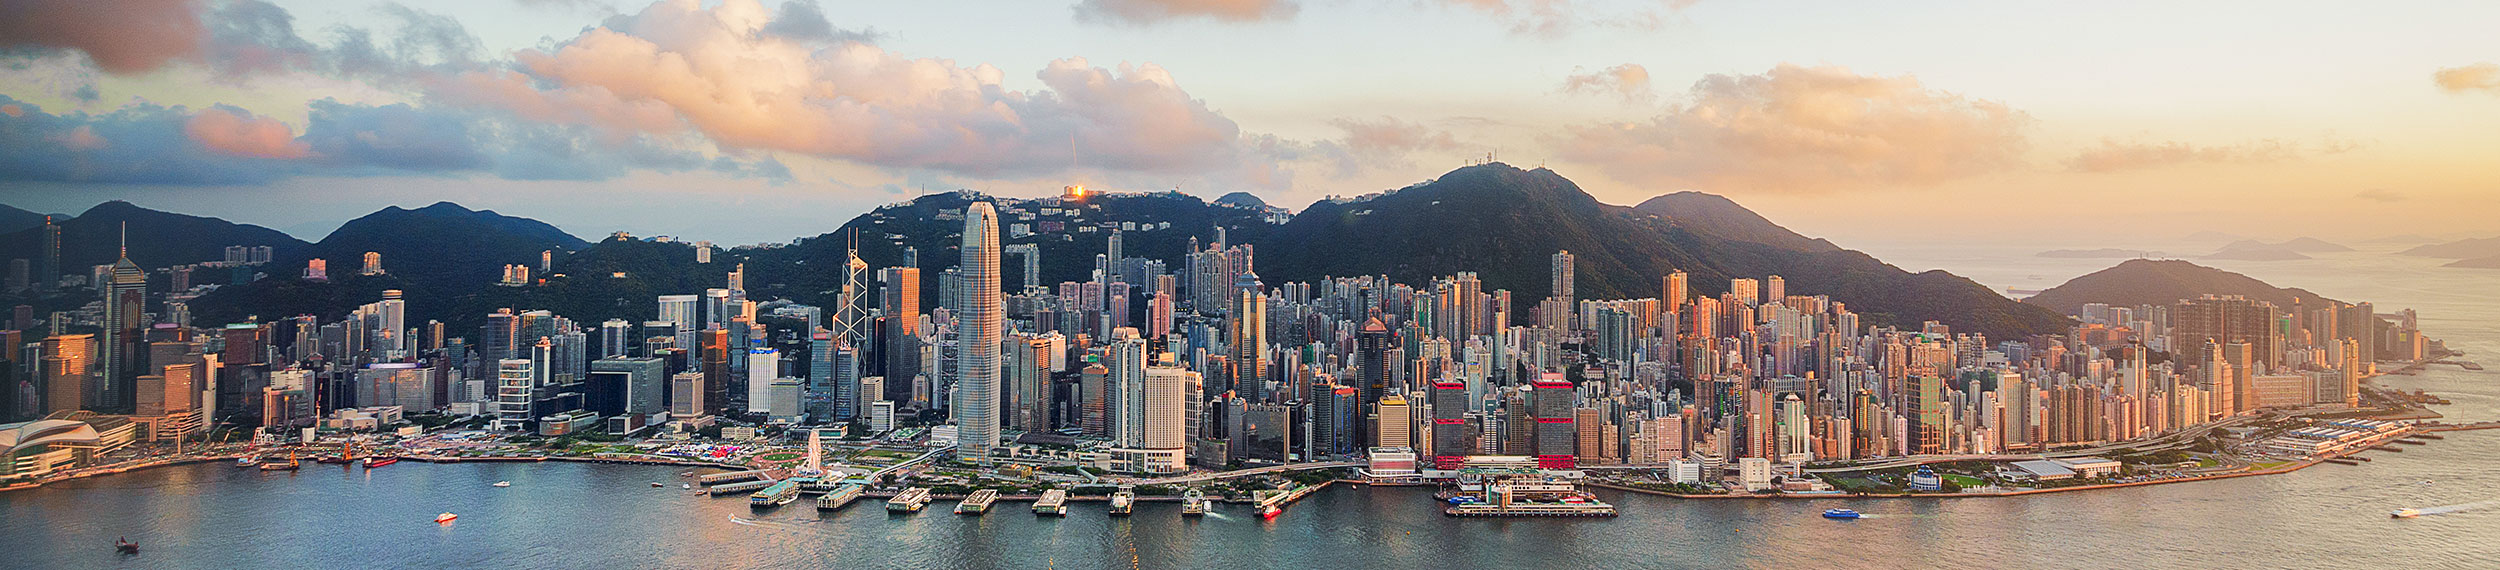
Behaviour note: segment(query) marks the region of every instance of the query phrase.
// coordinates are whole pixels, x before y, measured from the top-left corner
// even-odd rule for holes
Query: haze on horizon
[[[802,0],[481,0],[419,4],[368,0],[0,0],[0,204],[73,214],[106,199],[263,225],[315,240],[343,221],[391,204],[415,207],[441,200],[545,220],[580,236],[619,230],[739,243],[782,241],[828,231],[859,212],[923,192],[968,188],[1009,196],[1044,196],[1069,183],[1118,190],[1248,191],[1285,208],[1408,185],[1489,155],[1522,167],[1549,166],[1609,203],[1628,204],[1682,189],[1724,194],[1800,232],[1841,242],[1974,239],[2081,245],[2147,245],[2206,230],[2269,238],[2487,237],[2500,204],[2500,54],[2500,5],[2473,2],[2004,5],[1989,3],[1747,3],[1718,0],[1112,0],[861,2]]]

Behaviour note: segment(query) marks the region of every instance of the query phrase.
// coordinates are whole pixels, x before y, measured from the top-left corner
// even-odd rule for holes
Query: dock
[[[915,513],[921,511],[932,499],[930,489],[922,487],[911,487],[888,500],[886,507],[887,511],[893,513]]]
[[[750,495],[750,503],[752,507],[763,508],[776,507],[787,504],[796,500],[800,493],[800,481],[794,479],[772,483],[765,488]]]
[[[759,481],[747,481],[717,485],[707,490],[714,495],[724,495],[763,489],[773,485],[777,482],[766,480]]]
[[[838,510],[853,502],[864,494],[865,486],[857,483],[853,483],[840,486],[818,498],[815,507],[820,511],[827,511]]]
[[[1047,491],[1036,500],[1032,508],[1036,516],[1064,516],[1068,513],[1066,505],[1068,498],[1067,491],[1059,489],[1052,489]]]
[[[734,472],[703,475],[697,477],[697,484],[708,486],[760,479],[768,479],[766,470],[751,470]]]
[[[998,491],[993,489],[981,489],[973,492],[958,504],[954,512],[958,514],[979,515],[984,514],[998,499],[1000,495]]]

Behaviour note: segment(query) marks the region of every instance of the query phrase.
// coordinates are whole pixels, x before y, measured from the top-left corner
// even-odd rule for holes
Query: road
[[[1220,472],[1200,473],[1181,476],[1137,481],[1137,485],[1164,485],[1188,483],[1306,470],[1366,466],[1365,462],[1342,461],[1334,462],[1290,464]]]

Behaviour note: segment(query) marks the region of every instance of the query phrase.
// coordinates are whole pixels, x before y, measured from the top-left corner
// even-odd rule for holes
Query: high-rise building
[[[143,270],[130,259],[125,245],[119,258],[111,267],[109,282],[100,284],[104,294],[104,318],[100,339],[101,392],[97,395],[99,411],[128,413],[135,403],[136,377],[140,375],[146,344],[143,333],[149,327],[145,312],[147,277]]]
[[[1414,424],[1413,414],[1406,399],[1399,394],[1392,394],[1382,398],[1377,405],[1374,417],[1376,425],[1375,430],[1378,435],[1378,447],[1412,448],[1416,446],[1413,438],[1412,428]]]
[[[1473,431],[1465,424],[1466,411],[1470,409],[1467,386],[1464,382],[1441,381],[1432,383],[1430,402],[1432,411],[1432,461],[1437,469],[1457,469],[1464,463],[1466,456],[1476,453]]]
[[[1559,251],[1550,257],[1551,270],[1550,297],[1563,300],[1563,306],[1576,306],[1576,257],[1568,251]]]
[[[882,349],[883,362],[882,373],[886,383],[884,393],[891,398],[907,399],[912,392],[913,378],[920,374],[921,334],[921,269],[908,263],[903,266],[883,268],[880,272],[880,310],[885,343]]]
[[[363,256],[363,264],[360,270],[360,275],[371,276],[385,274],[381,262],[381,253],[368,251]]]
[[[2173,351],[2180,354],[2183,365],[2197,366],[2206,364],[2205,355],[2201,349],[2209,340],[2217,344],[2246,343],[2251,344],[2251,363],[2270,366],[2275,362],[2273,356],[2279,354],[2278,336],[2273,327],[2277,310],[2272,303],[2234,295],[2206,295],[2196,299],[2184,300],[2171,307],[2169,347],[2188,349]]]
[[[1528,399],[1529,415],[1534,421],[1534,454],[1541,469],[1576,469],[1577,433],[1575,422],[1575,393],[1572,384],[1560,373],[1547,373],[1532,385],[1532,391]]]
[[[39,377],[42,382],[41,412],[46,413],[81,410],[86,407],[95,359],[92,345],[96,342],[93,334],[57,335],[46,338],[39,345]]]
[[[534,428],[536,419],[533,414],[534,393],[537,387],[537,373],[534,360],[523,358],[497,360],[496,367],[495,415],[496,429],[504,431],[528,431]]]
[[[775,380],[779,378],[780,353],[771,347],[757,347],[747,351],[748,360],[746,381],[748,413],[772,416],[789,415],[793,410],[775,410],[772,391]]]
[[[1265,351],[1267,319],[1267,303],[1255,272],[1245,271],[1236,276],[1231,297],[1233,303],[1227,317],[1229,337],[1226,342],[1231,351],[1229,362],[1234,367],[1232,377],[1226,387],[1250,401],[1261,401],[1261,386],[1265,378]]]
[[[999,444],[999,415],[1000,353],[1004,323],[1000,278],[1000,259],[997,212],[989,202],[976,202],[967,207],[960,247],[961,291],[955,296],[953,310],[957,323],[961,400],[951,407],[959,425],[958,457],[974,463],[988,463],[990,450]]]

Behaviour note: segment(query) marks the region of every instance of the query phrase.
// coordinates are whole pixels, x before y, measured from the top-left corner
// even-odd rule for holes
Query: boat
[[[654,488],[660,488],[665,486],[661,483],[655,482],[651,482],[650,485]]]
[[[1059,489],[1052,489],[1044,492],[1034,504],[1033,511],[1038,516],[1066,516],[1067,491]]]
[[[954,511],[957,514],[979,515],[985,513],[996,500],[999,495],[999,491],[992,489],[981,489],[973,492],[958,504]]]
[[[438,523],[449,523],[456,519],[458,515],[447,512],[438,515],[434,520]]]
[[[1860,518],[1862,515],[1854,510],[1842,508],[1835,508],[1824,511],[1822,515],[1825,518],[1843,520],[1851,520]]]
[[[254,467],[261,463],[261,458],[255,456],[238,457],[236,461],[237,467]]]
[[[690,483],[681,483],[681,489],[692,489],[692,484]]]
[[[131,542],[124,537],[117,540],[115,547],[118,552],[125,555],[136,554],[139,550],[137,543]]]
[[[1269,504],[1260,506],[1259,514],[1263,520],[1272,520],[1281,514],[1281,508],[1275,505]]]
[[[259,465],[259,469],[263,471],[294,471],[300,469],[300,463],[292,452],[285,463],[280,463],[264,460]]]
[[[1128,486],[1124,485],[1110,496],[1108,514],[1112,516],[1125,516],[1133,513],[1135,498],[1133,491]]]
[[[365,468],[370,469],[394,464],[401,460],[396,457],[374,456],[369,456],[363,460]]]
[[[491,485],[492,487],[501,488],[507,488],[511,486],[511,483],[508,481],[499,481]]]
[[[922,511],[931,499],[930,489],[923,487],[913,487],[905,490],[890,499],[885,506],[889,513],[914,513]]]
[[[2391,518],[2404,519],[2415,518],[2419,517],[2423,514],[2420,510],[2411,508],[2404,508],[2391,512]]]
[[[816,508],[821,511],[838,510],[863,495],[865,491],[865,486],[858,484],[846,484],[822,496],[817,500]]]
[[[1184,493],[1182,515],[1187,516],[1203,516],[1208,511],[1208,503],[1202,491],[1196,488],[1192,488]]]

